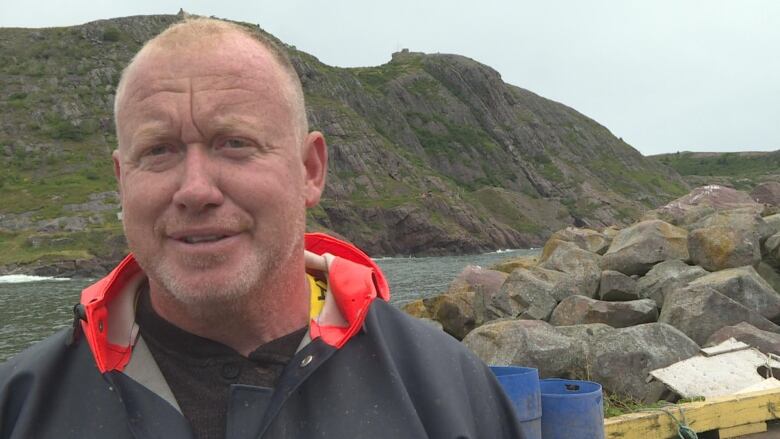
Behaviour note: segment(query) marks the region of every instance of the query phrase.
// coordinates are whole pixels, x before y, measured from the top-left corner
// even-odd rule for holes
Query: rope
[[[656,409],[651,409],[641,410],[644,412],[651,412],[660,411],[668,415],[676,424],[678,437],[681,439],[698,439],[698,435],[687,423],[684,412],[683,407],[677,406],[680,412],[681,417],[681,421],[676,418],[671,412],[664,407],[660,407]]]

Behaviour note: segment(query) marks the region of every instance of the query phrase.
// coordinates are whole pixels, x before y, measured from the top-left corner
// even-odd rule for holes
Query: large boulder
[[[692,261],[708,270],[713,271],[747,265],[757,265],[761,257],[761,245],[774,233],[774,229],[752,208],[741,208],[725,211],[719,211],[705,217],[686,227],[692,232],[689,236],[689,251]]]
[[[429,319],[433,317],[422,299],[418,299],[406,303],[402,305],[401,309],[408,314],[415,317],[422,319]]]
[[[489,269],[503,272],[508,274],[518,268],[530,268],[536,266],[538,262],[538,256],[528,255],[524,256],[520,256],[501,261],[490,267]]]
[[[750,195],[754,201],[758,203],[777,206],[780,206],[780,182],[770,181],[772,182],[765,182],[758,185],[751,191]]]
[[[756,270],[763,279],[772,287],[774,291],[780,294],[780,270],[777,268],[771,266],[765,262],[761,262]]]
[[[576,283],[580,286],[581,294],[593,297],[597,294],[601,271],[599,264],[601,257],[594,253],[584,250],[573,243],[556,239],[549,239],[545,246],[539,261],[539,267],[546,269],[558,271],[569,274],[573,277]]]
[[[575,378],[571,372],[572,364],[581,363],[584,357],[584,345],[572,338],[559,333],[554,327],[543,321],[527,320],[505,320],[480,326],[471,332],[464,338],[463,343],[486,363],[490,365],[512,365],[537,368],[541,378],[555,377],[564,378]]]
[[[762,217],[762,218],[769,228],[772,234],[780,233],[780,212],[779,214],[775,214],[767,216]]]
[[[682,261],[677,259],[662,262],[656,265],[643,277],[637,281],[637,290],[639,297],[653,299],[659,308],[663,307],[665,295],[672,290],[684,287],[691,281],[695,279],[708,274],[709,272],[698,266],[691,266]]]
[[[476,302],[478,320],[482,317],[480,323],[499,318],[510,318],[547,320],[555,307],[559,297],[563,298],[578,293],[577,286],[572,276],[557,271],[534,267],[530,269],[519,268],[512,272],[502,286],[498,293],[491,297],[490,302],[484,304],[483,310],[481,301]]]
[[[588,342],[595,338],[599,337],[608,332],[612,332],[617,329],[613,327],[602,323],[593,323],[589,324],[580,324],[568,326],[556,326],[556,331],[566,336],[571,337],[581,342]]]
[[[713,346],[721,343],[731,338],[735,339],[756,348],[765,353],[772,353],[776,355],[780,355],[780,334],[759,329],[745,322],[736,325],[724,327],[717,331],[709,337],[706,343],[707,346]]]
[[[449,287],[448,292],[452,293],[470,291],[474,292],[472,303],[472,309],[474,321],[471,328],[482,323],[488,319],[485,314],[486,306],[499,291],[508,274],[498,270],[486,269],[473,265],[469,265],[464,268],[452,282]],[[443,323],[446,331],[447,325]]]
[[[591,379],[602,384],[607,391],[629,396],[648,403],[661,399],[667,389],[661,382],[646,382],[650,371],[668,366],[696,355],[699,349],[698,345],[683,333],[671,326],[661,323],[649,323],[604,333],[600,336],[593,338],[588,347],[589,370]]]
[[[780,296],[756,271],[752,266],[729,269],[708,274],[690,282],[688,286],[695,287],[703,286],[711,288],[720,293],[759,313],[770,321],[777,321],[780,316]]]
[[[451,283],[448,290],[450,293],[466,291],[472,291],[479,294],[486,294],[490,296],[496,294],[509,274],[499,271],[487,269],[474,265],[468,265],[461,271]]]
[[[592,253],[604,254],[609,247],[610,239],[603,234],[593,230],[585,228],[568,227],[554,233],[550,238],[570,242],[576,245],[582,249]]]
[[[604,236],[611,242],[614,238],[619,233],[621,229],[615,226],[609,226],[604,228],[601,232],[603,236]]]
[[[658,310],[654,301],[650,299],[616,302],[601,301],[582,296],[571,296],[560,302],[551,315],[550,320],[551,325],[560,326],[597,323],[603,323],[616,328],[626,327],[646,323],[655,322],[658,317]]]
[[[715,212],[685,226],[686,229],[690,231],[702,228],[724,228],[741,230],[753,233],[758,241],[762,243],[770,236],[775,233],[773,228],[767,223],[755,208],[745,207],[741,208]]]
[[[617,271],[606,270],[601,272],[601,277],[599,285],[599,293],[598,295],[601,300],[612,301],[623,301],[640,299],[637,292],[637,280],[634,279]]]
[[[472,291],[461,291],[452,293],[446,293],[423,301],[431,314],[433,319],[441,323],[444,330],[454,337],[460,340],[469,332],[474,329],[476,325],[476,321],[473,302],[476,293]]]
[[[693,223],[714,212],[739,208],[748,208],[758,212],[762,212],[763,206],[752,199],[748,193],[719,185],[708,185],[696,188],[689,193],[659,208],[645,214],[644,219],[660,219],[679,226]]]
[[[464,338],[463,343],[489,365],[512,365],[538,368],[541,379],[551,377],[594,380],[603,384],[606,390],[626,394],[647,402],[653,402],[659,399],[665,390],[665,386],[657,382],[647,383],[646,379],[650,371],[689,358],[697,353],[698,345],[677,330],[665,324],[652,323],[619,329],[599,324],[554,327],[543,321],[517,320],[502,320],[476,328]]]
[[[645,275],[656,263],[671,259],[688,260],[687,231],[660,220],[648,220],[633,225],[621,231],[613,240],[608,251],[601,260],[601,265],[604,270],[615,270],[627,275]]]
[[[757,265],[761,260],[760,244],[757,236],[752,230],[720,226],[695,229],[690,233],[688,239],[688,249],[692,262],[710,271],[715,271],[748,265]]]
[[[747,322],[761,329],[776,332],[780,331],[780,327],[768,320],[759,313],[706,286],[678,288],[667,294],[659,318],[659,322],[670,324],[684,333],[698,344],[704,344],[711,335],[723,327],[737,324],[743,322]]]
[[[780,233],[776,233],[768,238],[764,243],[762,247],[762,255],[764,262],[775,268],[780,268]]]

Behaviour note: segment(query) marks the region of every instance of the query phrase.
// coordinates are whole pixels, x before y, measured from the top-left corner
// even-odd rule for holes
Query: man
[[[324,186],[327,158],[326,143],[321,133],[308,131],[301,85],[288,59],[274,43],[235,24],[198,18],[176,24],[148,43],[127,67],[118,86],[115,105],[118,146],[113,157],[122,203],[125,233],[132,253],[110,275],[84,290],[72,331],[63,331],[14,358],[0,369],[0,438],[94,437],[365,438],[522,438],[510,404],[488,369],[455,341],[388,306],[388,287],[378,267],[361,250],[323,234],[304,235],[306,208],[317,205]]]

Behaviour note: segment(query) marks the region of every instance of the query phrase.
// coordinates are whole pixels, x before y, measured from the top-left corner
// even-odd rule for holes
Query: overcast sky
[[[176,13],[181,6],[188,12],[256,23],[284,41],[319,58],[324,63],[337,66],[366,66],[387,63],[392,53],[406,47],[413,51],[452,53],[468,56],[499,71],[505,81],[565,104],[598,121],[646,155],[683,150],[706,151],[780,150],[780,0],[700,1],[675,0],[463,1],[398,0],[381,2],[362,0],[258,0],[180,1],[158,0],[111,1],[103,0],[38,0],[28,1],[0,0],[0,27],[38,27],[75,25],[98,19],[141,14]]]

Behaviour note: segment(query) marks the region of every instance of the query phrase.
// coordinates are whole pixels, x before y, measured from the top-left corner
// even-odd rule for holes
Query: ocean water
[[[77,302],[82,289],[95,281],[87,279],[71,280],[20,275],[0,276],[0,363],[25,348],[62,328],[72,325],[72,308]],[[397,306],[419,298],[429,297],[445,291],[452,280],[464,267],[471,264],[486,267],[505,259],[522,255],[537,254],[537,249],[505,250],[478,255],[410,258],[380,258],[376,260],[388,280],[391,290],[391,302]]]

